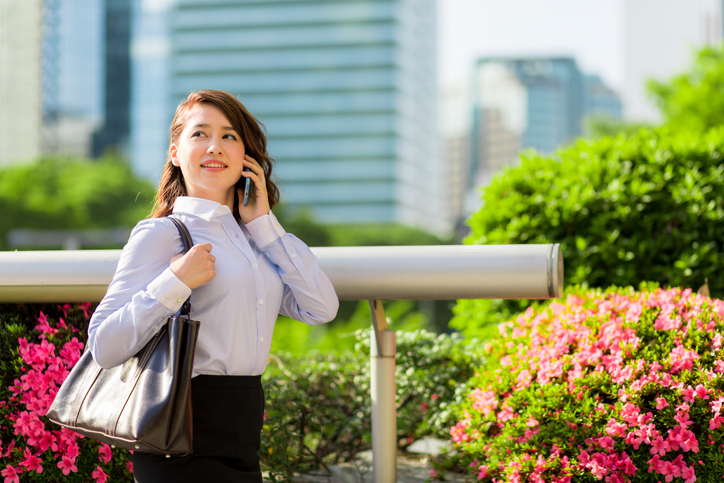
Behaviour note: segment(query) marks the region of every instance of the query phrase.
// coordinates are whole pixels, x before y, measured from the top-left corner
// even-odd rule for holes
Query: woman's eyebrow
[[[210,128],[210,125],[206,123],[200,123],[193,126],[194,129],[203,128]],[[237,131],[231,126],[222,126],[221,130],[230,131]]]

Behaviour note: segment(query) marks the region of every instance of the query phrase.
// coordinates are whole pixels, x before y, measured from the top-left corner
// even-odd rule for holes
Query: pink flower
[[[693,483],[696,481],[696,477],[694,469],[694,467],[689,467],[684,465],[681,469],[681,477],[686,481],[683,483]]]
[[[670,406],[669,405],[664,397],[660,397],[656,398],[657,405],[655,409],[660,410],[668,406]]]
[[[712,345],[716,352],[717,351],[721,348],[722,344],[722,336],[720,333],[716,333],[712,340]]]
[[[718,416],[716,416],[710,420],[709,427],[710,430],[714,430],[720,428],[724,422],[724,417]]]
[[[86,303],[81,303],[80,302],[79,307],[83,310],[85,318],[87,319],[89,318],[88,309],[91,307],[92,303],[90,302],[84,302]]]
[[[497,414],[497,418],[499,422],[505,422],[514,418],[515,414],[510,406],[505,405],[501,408],[502,410]]]
[[[671,372],[675,374],[683,370],[689,370],[693,369],[695,361],[699,360],[699,355],[693,350],[686,350],[683,346],[679,345],[672,350],[669,358],[671,365]]]
[[[664,457],[668,449],[668,444],[666,444],[663,438],[660,436],[655,439],[651,441],[651,447],[650,453],[655,455],[659,454]]]
[[[708,392],[706,388],[701,384],[698,384],[695,389],[696,396],[702,399],[709,399]]]
[[[107,476],[99,465],[97,467],[96,471],[93,471],[91,476],[99,483],[104,483],[106,482],[108,477]]]
[[[42,460],[36,456],[31,454],[29,448],[25,448],[24,452],[24,456],[25,460],[19,464],[23,466],[30,471],[34,470],[38,473],[43,473],[43,468],[41,464]]]
[[[133,474],[133,463],[132,461],[128,461],[127,460],[126,465],[130,473]]]
[[[622,423],[618,423],[615,419],[611,418],[607,424],[605,432],[611,436],[623,437],[625,434],[627,429],[627,425]]]
[[[607,436],[606,437],[602,437],[598,439],[598,442],[602,449],[612,450],[614,447],[614,443],[612,438]]]
[[[63,474],[67,476],[71,472],[77,472],[78,470],[75,464],[75,459],[72,459],[66,456],[62,456],[61,461],[57,463],[57,467],[61,469]]]
[[[6,468],[1,471],[0,474],[5,477],[4,483],[19,483],[19,475],[22,473],[22,469],[17,469],[10,465],[7,465]]]
[[[109,445],[104,443],[101,443],[98,450],[99,456],[99,460],[104,463],[107,464],[111,461],[112,457],[112,454],[111,449]]]

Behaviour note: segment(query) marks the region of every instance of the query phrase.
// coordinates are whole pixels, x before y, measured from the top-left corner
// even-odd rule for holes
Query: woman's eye
[[[227,134],[223,137],[225,138],[232,139],[232,140],[236,140],[238,138],[235,135],[231,134]]]
[[[202,137],[206,135],[202,132],[198,131],[192,133],[191,137]]]

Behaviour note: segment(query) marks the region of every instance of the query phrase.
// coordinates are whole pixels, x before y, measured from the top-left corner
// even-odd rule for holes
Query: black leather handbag
[[[103,369],[94,361],[89,350],[85,351],[60,388],[47,414],[50,421],[102,442],[134,451],[170,455],[183,455],[193,452],[193,439],[191,393],[191,380],[195,349],[200,323],[189,319],[191,300],[187,299],[178,316],[170,317],[165,325],[147,344],[143,349],[124,364],[110,369]],[[184,254],[192,247],[192,241],[185,224],[173,218],[169,218],[176,224],[184,244]]]

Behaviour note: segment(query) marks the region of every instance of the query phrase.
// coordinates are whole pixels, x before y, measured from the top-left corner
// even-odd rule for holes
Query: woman
[[[138,223],[130,236],[107,294],[94,313],[89,326],[89,346],[96,363],[106,368],[120,365],[141,349],[191,294],[192,319],[201,321],[194,363],[192,394],[194,433],[194,454],[172,458],[142,453],[134,453],[134,474],[138,483],[219,481],[223,482],[262,481],[258,455],[264,400],[260,378],[268,359],[274,324],[279,313],[313,325],[333,320],[339,302],[328,278],[319,270],[317,260],[305,244],[283,230],[270,210],[278,203],[278,189],[270,179],[273,164],[266,151],[266,139],[259,123],[235,97],[221,91],[205,90],[192,93],[179,105],[172,124],[170,145],[152,217]],[[183,256],[180,235],[168,216],[176,217],[187,225],[195,246]],[[251,179],[251,190],[247,206],[241,188],[244,178]]]

